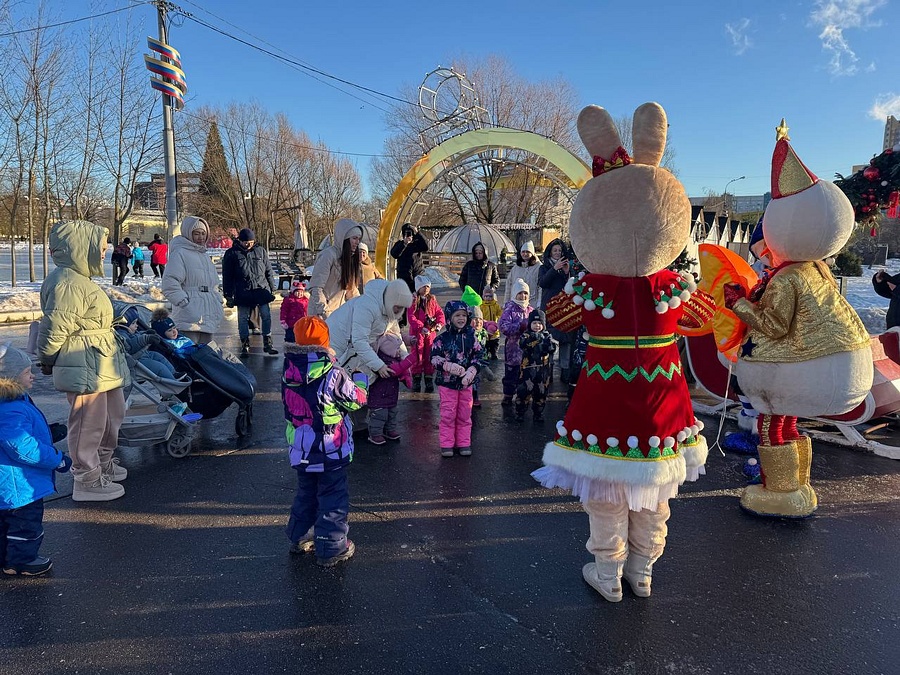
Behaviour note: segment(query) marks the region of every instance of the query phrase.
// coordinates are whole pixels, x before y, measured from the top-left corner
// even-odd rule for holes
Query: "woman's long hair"
[[[352,251],[349,238],[343,240],[340,259],[341,267],[340,283],[343,290],[348,291],[359,286],[362,278],[359,248],[357,247],[356,251]]]
[[[517,252],[517,256],[516,265],[521,267],[525,267],[524,260],[521,254],[521,250]],[[538,260],[536,254],[532,254],[528,264],[529,267],[538,264]]]

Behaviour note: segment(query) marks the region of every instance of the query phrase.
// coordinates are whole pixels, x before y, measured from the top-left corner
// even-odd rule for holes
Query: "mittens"
[[[54,444],[66,438],[67,436],[67,425],[60,423],[51,423],[49,426],[52,441]]]
[[[477,371],[474,366],[463,372],[465,373],[462,378],[462,382],[463,386],[467,387],[472,384],[477,374]]]
[[[724,284],[723,290],[726,309],[727,308],[731,310],[738,300],[746,297],[746,289],[742,286],[738,284]]]
[[[59,465],[55,469],[55,471],[62,473],[68,472],[72,465],[72,461],[68,454],[62,454],[62,459]]]

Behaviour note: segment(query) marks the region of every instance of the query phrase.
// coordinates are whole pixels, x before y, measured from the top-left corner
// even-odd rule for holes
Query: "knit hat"
[[[368,255],[369,251],[368,245],[363,242],[360,242],[358,246],[359,251],[364,251]]]
[[[299,280],[292,280],[290,288],[291,292],[298,291],[296,290],[305,291],[308,285],[304,282]]]
[[[151,322],[151,327],[156,333],[162,337],[165,337],[166,331],[176,326],[175,323],[171,318],[165,309],[159,309],[154,311]]]
[[[401,279],[397,279],[388,283],[383,293],[383,298],[384,306],[387,316],[393,312],[393,307],[397,306],[403,308],[401,314],[395,317],[399,319],[402,314],[412,303],[413,297],[405,281]]]
[[[293,330],[295,343],[299,345],[317,346],[328,348],[330,344],[330,339],[328,325],[322,319],[317,316],[310,316],[299,319],[294,325]]]
[[[417,275],[414,280],[414,285],[417,293],[421,288],[427,286],[431,287],[432,283],[428,277],[424,275]]]
[[[468,309],[465,303],[461,301],[450,301],[445,304],[444,311],[446,321],[449,322],[453,314],[460,310],[465,311],[468,313]]]
[[[135,322],[139,320],[140,316],[139,310],[133,306],[129,306],[122,315],[125,325],[130,325]]]
[[[492,295],[496,295],[494,290],[493,287],[489,286],[485,286],[485,287],[482,292],[482,298],[486,297],[489,293]]]
[[[466,285],[463,293],[461,297],[461,301],[470,307],[479,306],[483,303],[482,299],[474,289],[467,285]]]
[[[480,306],[470,306],[468,309],[469,318],[472,319],[477,318],[483,320],[484,316]]]
[[[535,253],[535,248],[533,243],[531,240],[527,240],[520,248],[520,252],[529,251],[534,257]]]
[[[9,343],[0,345],[0,378],[14,380],[25,370],[31,368],[32,362],[31,358],[26,352],[14,347]]]
[[[239,231],[238,240],[244,242],[251,241],[255,241],[256,237],[255,233],[252,229],[248,228],[244,228]]]
[[[535,321],[541,322],[546,329],[547,325],[545,312],[538,309],[534,309],[528,316],[527,322],[530,329],[530,324]]]
[[[335,236],[335,243],[338,247],[342,247],[343,241],[355,236],[362,237],[363,233],[362,227],[358,223],[352,219],[347,218],[343,218],[336,221],[334,226]],[[339,233],[343,233],[342,238]],[[342,241],[337,241],[339,237]]]
[[[414,229],[411,223],[405,223],[401,228],[401,234],[403,237],[410,236],[414,236]]]
[[[514,298],[521,292],[525,292],[530,294],[530,289],[527,283],[521,278],[517,278],[514,282],[511,291],[511,297]]]

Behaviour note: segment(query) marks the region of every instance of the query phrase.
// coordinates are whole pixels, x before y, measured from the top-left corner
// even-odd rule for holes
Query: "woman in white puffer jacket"
[[[209,227],[204,219],[194,216],[186,216],[181,225],[181,234],[170,241],[168,262],[162,280],[162,292],[173,306],[172,317],[179,331],[198,344],[209,343],[218,329],[224,317],[222,297],[219,291],[219,275],[207,252],[207,244],[209,237]]]

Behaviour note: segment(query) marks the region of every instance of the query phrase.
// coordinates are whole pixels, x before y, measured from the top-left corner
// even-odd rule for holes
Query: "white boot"
[[[606,599],[611,602],[620,602],[623,596],[622,592],[621,577],[623,570],[623,563],[615,561],[599,561],[586,564],[583,568],[583,577],[586,582]]]
[[[93,481],[86,481],[74,480],[73,491],[72,497],[73,501],[110,501],[123,496],[125,492],[124,487],[117,483],[111,482],[107,476],[101,474],[99,478]]]
[[[113,458],[108,465],[102,468],[102,474],[109,478],[112,482],[119,482],[123,481],[127,478],[128,472],[126,468],[121,466],[119,458]]]
[[[651,580],[653,564],[648,557],[630,552],[625,563],[623,575],[630,586],[635,595],[641,597],[649,597],[651,594]]]

